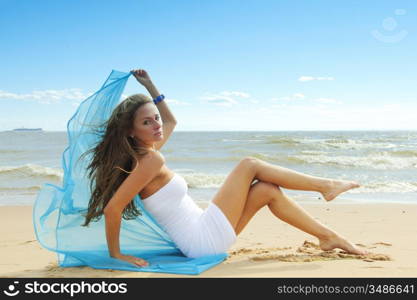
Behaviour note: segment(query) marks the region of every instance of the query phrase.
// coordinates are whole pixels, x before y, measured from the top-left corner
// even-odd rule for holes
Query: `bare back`
[[[164,162],[164,164],[161,169],[157,176],[155,176],[155,178],[141,190],[139,194],[142,200],[150,196],[156,192],[170,181],[174,176],[174,172],[169,169]],[[157,152],[162,155],[159,151]]]

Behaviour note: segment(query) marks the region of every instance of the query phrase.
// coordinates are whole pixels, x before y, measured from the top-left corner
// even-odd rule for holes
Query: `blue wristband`
[[[156,104],[164,100],[165,98],[166,97],[162,94],[157,97],[158,98],[153,99],[154,103]]]

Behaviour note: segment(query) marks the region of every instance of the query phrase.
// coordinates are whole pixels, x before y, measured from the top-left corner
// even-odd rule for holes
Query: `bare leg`
[[[245,157],[239,163],[228,176],[214,197],[212,202],[218,206],[226,216],[233,227],[235,228],[242,215],[251,185],[255,179],[278,186],[291,189],[298,189],[315,191],[319,191],[328,202],[333,199],[342,192],[355,187],[360,186],[356,183],[347,181],[334,181],[329,179],[311,176],[270,164],[252,157]]]
[[[257,165],[255,178],[261,181],[273,183],[284,188],[295,190],[315,191],[320,192],[327,201],[332,200],[340,194],[350,189],[359,187],[360,185],[354,181],[336,180],[308,175],[260,160],[257,160]]]
[[[361,250],[334,231],[324,225],[316,220],[311,216],[300,206],[285,194],[278,188],[277,189],[268,205],[269,208],[274,215],[289,224],[305,232],[315,236],[319,239],[321,249],[325,251],[331,250],[335,248],[340,248],[349,253],[361,255],[366,255],[367,252]]]

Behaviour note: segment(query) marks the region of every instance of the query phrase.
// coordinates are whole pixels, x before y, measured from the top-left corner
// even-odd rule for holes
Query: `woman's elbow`
[[[104,208],[103,212],[104,216],[109,216],[120,215],[121,213],[121,211],[113,206],[109,205],[108,205]]]

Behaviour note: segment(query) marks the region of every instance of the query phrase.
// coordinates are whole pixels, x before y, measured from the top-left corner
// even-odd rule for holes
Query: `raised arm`
[[[156,105],[159,111],[164,125],[168,123],[172,123],[176,124],[178,122],[177,121],[172,113],[169,108],[166,102],[165,101],[161,101],[156,104]],[[152,81],[146,85],[145,86],[145,87],[148,91],[153,99],[154,99],[160,95],[159,91],[153,83]]]
[[[155,148],[158,150],[165,144],[174,130],[177,124],[177,121],[165,101],[159,101],[156,105],[160,113],[163,125],[163,139],[155,144]],[[142,69],[137,70],[132,70],[133,74],[138,81],[140,83],[147,89],[153,100],[160,95],[160,93],[152,81],[148,73]]]
[[[123,182],[117,190],[106,206],[104,210],[106,233],[107,242],[110,256],[119,259],[123,260],[142,266],[147,264],[145,260],[128,255],[124,255],[121,253],[119,240],[122,215],[124,209],[133,199],[159,172],[164,163],[163,157],[158,152],[150,152],[140,160],[140,165],[135,168]]]

